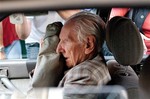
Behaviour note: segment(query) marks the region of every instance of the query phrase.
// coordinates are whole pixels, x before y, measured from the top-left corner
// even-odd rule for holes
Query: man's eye
[[[66,40],[62,41],[65,43],[69,41],[67,38]]]

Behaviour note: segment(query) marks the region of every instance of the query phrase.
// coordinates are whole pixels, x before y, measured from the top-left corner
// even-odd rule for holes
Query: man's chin
[[[66,66],[69,68],[72,68],[74,66],[66,62]]]

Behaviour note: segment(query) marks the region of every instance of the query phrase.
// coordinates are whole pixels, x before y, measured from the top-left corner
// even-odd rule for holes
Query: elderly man
[[[74,15],[68,19],[62,28],[59,36],[60,40],[60,41],[57,47],[56,51],[64,56],[66,64],[69,69],[68,71],[60,82],[58,86],[60,87],[64,87],[89,86],[97,86],[105,84],[110,80],[110,75],[106,65],[105,64],[103,60],[101,55],[99,53],[99,49],[100,51],[103,43],[103,36],[105,24],[102,19],[98,16],[94,14],[86,12],[81,12],[79,13]]]
[[[47,26],[47,32],[44,40],[38,57],[36,66],[31,85],[32,89],[28,91],[28,96],[36,97],[36,99],[47,99],[45,98],[40,98],[45,94],[45,90],[40,90],[40,94],[33,88],[40,87],[54,87],[58,86],[59,88],[62,87],[68,90],[64,90],[65,93],[63,99],[96,99],[94,98],[98,96],[91,93],[85,93],[85,95],[79,93],[85,91],[84,89],[91,86],[100,86],[106,84],[111,79],[110,76],[108,69],[99,51],[100,51],[103,44],[103,35],[102,35],[104,32],[105,24],[102,19],[98,16],[94,14],[86,12],[79,12],[68,19],[63,26],[58,22],[56,22]],[[64,76],[60,77],[64,71],[62,69],[63,65],[60,63],[60,58],[61,54],[63,56],[65,60],[65,64],[68,68],[68,69]],[[59,39],[57,36],[59,33]],[[59,84],[57,84],[56,86],[57,80]],[[14,97],[17,96],[14,93]],[[61,78],[61,82],[60,79],[57,78]],[[46,90],[47,92],[48,94],[48,90]],[[96,90],[92,90],[92,92],[94,91]]]

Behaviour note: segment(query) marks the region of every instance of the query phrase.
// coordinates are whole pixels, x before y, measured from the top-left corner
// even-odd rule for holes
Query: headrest
[[[109,20],[106,25],[106,42],[109,49],[112,53],[114,57],[118,63],[124,65],[124,66],[131,65],[135,65],[142,61],[143,54],[144,50],[141,36],[139,31],[135,24],[133,23],[131,19],[125,17],[117,16]]]

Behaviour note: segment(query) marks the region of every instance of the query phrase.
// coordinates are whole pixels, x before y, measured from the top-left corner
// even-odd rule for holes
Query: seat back
[[[107,65],[112,78],[112,80],[107,84],[110,85],[120,85],[124,87],[127,90],[129,99],[138,99],[139,97],[138,89],[139,85],[139,79],[137,75],[134,70],[129,66],[131,65],[135,65],[141,62],[143,55],[144,50],[141,35],[140,37],[140,33],[135,25],[132,21],[131,19],[119,16],[115,16],[117,17],[113,17],[106,25],[106,43],[109,49],[112,53],[114,57],[115,60],[111,60],[107,61]]]
[[[107,60],[107,64],[112,80],[107,84],[110,85],[120,85],[125,88],[128,94],[128,98],[131,99],[138,99],[139,97],[138,91],[139,87],[139,79],[137,75],[133,69],[132,70],[131,66],[124,66],[120,64],[115,60],[109,60],[108,62]]]

